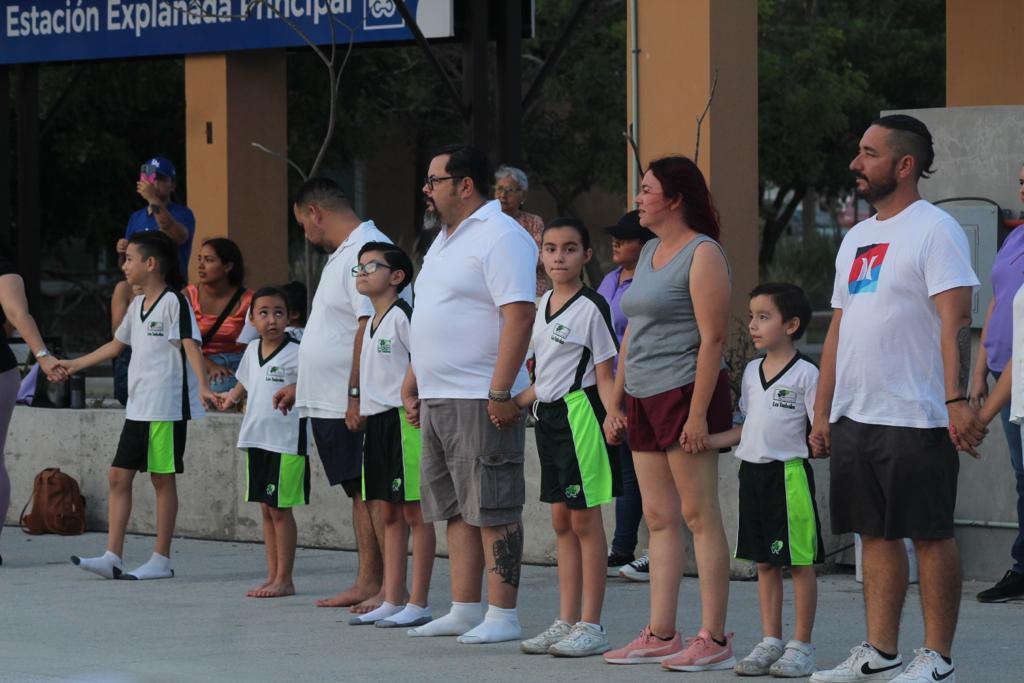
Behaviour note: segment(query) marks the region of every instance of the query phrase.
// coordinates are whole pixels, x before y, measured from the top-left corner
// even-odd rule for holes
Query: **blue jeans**
[[[128,369],[131,357],[131,346],[126,346],[124,350],[116,357],[113,360],[113,376],[114,394],[115,398],[122,406],[126,405],[128,398]]]
[[[643,515],[641,494],[633,462],[632,453],[627,443],[611,447],[619,449],[618,457],[621,469],[622,495],[616,498],[615,506],[616,522],[611,548],[613,553],[628,555],[633,555],[638,542],[638,528]]]
[[[1010,404],[1001,409],[1000,416],[1005,436],[1010,453],[1010,462],[1015,474],[1017,498],[1017,512],[1018,532],[1011,549],[1011,555],[1014,562],[1013,571],[1024,575],[1024,458],[1022,454],[1022,427],[1010,422]],[[991,371],[992,375],[997,381],[1001,373]]]
[[[242,357],[242,353],[218,353],[205,356],[206,359],[230,370],[234,373],[238,368]],[[219,393],[230,391],[238,382],[233,374],[222,379],[210,382],[210,389],[215,393]]]

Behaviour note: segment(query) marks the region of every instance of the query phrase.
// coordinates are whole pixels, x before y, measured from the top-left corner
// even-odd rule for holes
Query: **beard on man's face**
[[[440,229],[443,225],[439,214],[433,206],[432,204],[428,204],[423,216],[423,229],[426,231],[435,231]]]
[[[858,189],[857,194],[870,204],[874,205],[877,202],[889,196],[897,189],[898,183],[894,164],[888,175],[873,181],[860,173],[855,173],[855,178],[859,179],[864,181],[865,185],[864,189]]]

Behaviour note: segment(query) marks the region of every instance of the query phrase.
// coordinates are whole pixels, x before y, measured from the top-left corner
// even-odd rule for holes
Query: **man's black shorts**
[[[312,434],[330,486],[341,485],[348,496],[353,498],[360,494],[362,470],[363,433],[349,431],[343,418],[311,418]]]
[[[855,532],[865,536],[894,540],[902,538],[925,540],[939,540],[953,537],[953,519],[956,500],[959,457],[945,428],[920,428],[885,426],[860,423],[844,417],[831,425],[830,509],[833,532],[837,534]]]

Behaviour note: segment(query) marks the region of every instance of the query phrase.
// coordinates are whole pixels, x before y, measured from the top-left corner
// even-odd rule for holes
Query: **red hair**
[[[703,175],[698,166],[689,158],[679,155],[673,155],[660,158],[650,163],[648,170],[659,180],[666,200],[672,201],[680,197],[683,216],[687,224],[695,230],[719,242],[720,234],[719,214],[715,206]]]

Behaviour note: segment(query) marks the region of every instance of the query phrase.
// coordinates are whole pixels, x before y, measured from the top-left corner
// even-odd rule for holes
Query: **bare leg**
[[[495,527],[481,527],[480,532],[487,570],[488,604],[500,608],[511,609],[516,607],[520,578],[523,542],[523,528],[521,522]]]
[[[276,571],[272,582],[261,589],[255,591],[253,597],[265,598],[289,596],[296,594],[292,576],[294,563],[297,533],[294,517],[290,508],[276,508],[267,506],[270,514],[275,542],[275,559]]]
[[[377,591],[356,605],[350,607],[350,612],[357,614],[364,614],[379,608],[384,600],[383,574],[384,570],[385,527],[381,501],[364,501],[358,495],[354,502],[353,516],[357,531],[357,545],[360,557],[360,575],[379,586]],[[373,573],[368,576],[363,574],[364,561],[374,567]],[[357,576],[357,586],[360,580]]]
[[[600,506],[583,510],[570,510],[574,535],[578,540],[582,562],[582,620],[592,624],[600,624],[606,584],[608,550]]]
[[[157,532],[155,548],[155,552],[166,557],[170,557],[170,550],[173,533],[175,528],[178,505],[175,474],[151,474],[151,480],[156,494],[157,520]]]
[[[412,502],[404,504],[403,512],[405,520],[411,531],[412,540],[413,566],[411,590],[409,601],[413,604],[422,607],[428,607],[429,590],[436,548],[436,539],[434,525],[423,521],[419,503]]]
[[[556,534],[557,564],[559,587],[559,618],[570,624],[574,624],[581,620],[582,602],[582,578],[583,566],[581,557],[580,542],[573,530],[571,514],[565,503],[552,503],[551,508],[552,526]]]
[[[109,488],[108,507],[108,541],[107,550],[123,558],[123,553],[125,533],[132,506],[132,485],[136,471],[112,466],[108,475]]]
[[[477,603],[481,601],[482,588],[481,583],[484,566],[484,553],[481,543],[481,529],[470,525],[459,516],[448,521],[447,532],[450,563],[451,594],[453,602],[470,603]]]
[[[767,563],[757,563],[758,589],[763,636],[782,639],[782,600],[783,592],[782,569]]]
[[[718,454],[711,451],[689,455],[677,446],[669,450],[667,458],[680,499],[682,515],[694,538],[694,547],[700,586],[702,613],[702,626],[709,631],[712,637],[720,640],[725,637],[725,623],[729,592],[730,570],[730,557],[719,505],[718,488]]]
[[[672,474],[665,454],[658,452],[635,452],[634,463],[643,500],[643,511],[650,533],[649,547],[650,573],[650,629],[655,636],[665,639],[671,639],[676,632],[676,609],[682,572],[682,518],[678,494],[672,480]]]
[[[246,592],[246,597],[258,597],[257,593],[273,583],[277,573],[277,543],[273,519],[271,516],[269,506],[261,502],[262,526],[266,559],[268,571],[266,580],[259,586]]]
[[[882,538],[862,536],[863,589],[865,604],[868,642],[877,649],[889,653],[897,653],[900,620],[908,583],[908,561],[903,541],[889,541]]]
[[[406,583],[407,575],[407,561],[409,528],[405,522],[401,503],[382,502],[385,531],[384,574],[384,600],[394,605],[404,605],[407,597]]]
[[[791,571],[794,594],[795,620],[795,628],[794,639],[806,643],[811,643],[812,633],[815,619],[817,600],[817,590],[815,570],[813,566],[791,567]]]
[[[331,598],[316,601],[317,607],[347,607],[356,605],[378,594],[381,588],[382,574],[382,560],[378,547],[369,547],[376,543],[369,512],[361,498],[357,495],[353,500],[353,526],[359,557],[359,565],[356,579],[354,584]]]
[[[959,551],[955,539],[915,541],[914,545],[919,564],[920,588],[925,625],[925,647],[935,651],[946,657],[950,657],[957,624],[962,585],[962,571]]]

